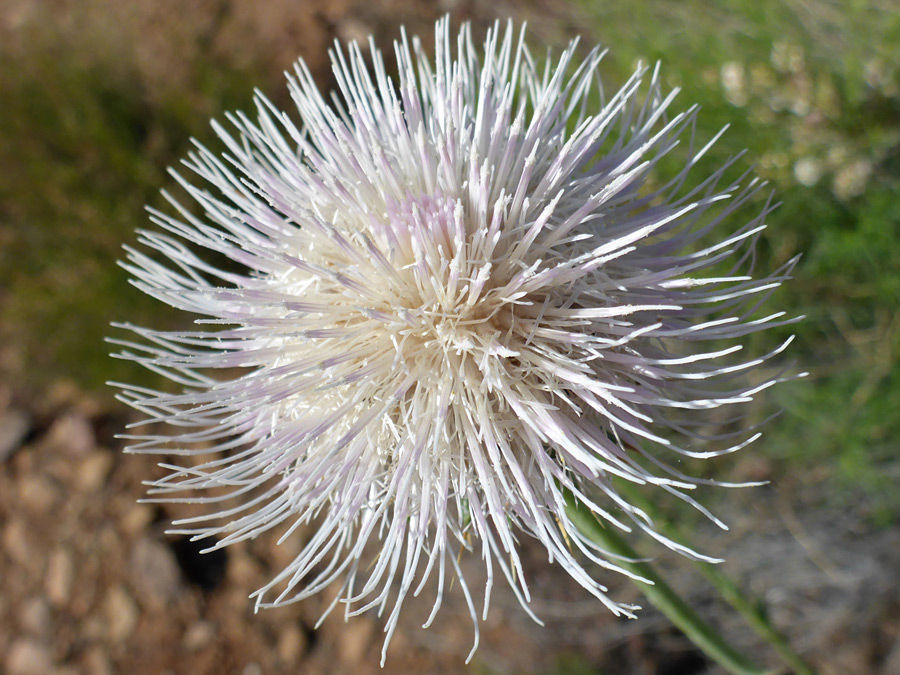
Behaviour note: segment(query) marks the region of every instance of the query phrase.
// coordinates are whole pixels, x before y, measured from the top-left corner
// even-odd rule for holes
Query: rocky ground
[[[137,503],[143,481],[159,473],[152,457],[124,454],[116,437],[130,417],[123,409],[109,409],[71,385],[58,384],[36,405],[18,399],[9,387],[0,388],[0,635],[0,664],[8,675],[142,674],[373,673],[618,673],[688,675],[716,671],[658,615],[648,609],[637,622],[616,620],[582,592],[535,547],[524,544],[536,611],[548,625],[542,629],[527,619],[510,593],[499,587],[472,667],[462,662],[472,643],[471,625],[458,587],[450,595],[437,621],[427,632],[418,628],[431,606],[427,598],[409,601],[400,627],[389,648],[386,668],[380,672],[381,622],[371,614],[345,622],[332,614],[317,631],[313,629],[330,597],[317,597],[289,607],[255,613],[247,596],[291,560],[307,533],[302,532],[279,547],[270,536],[203,556],[195,544],[163,533],[170,519],[187,514],[186,506],[162,507]],[[797,513],[798,497],[763,487],[756,495],[736,497],[730,519],[738,527],[710,545],[729,556],[728,570],[767,605],[773,621],[792,637],[795,646],[826,673],[840,675],[900,673],[900,617],[896,573],[900,565],[900,536],[870,530],[850,514]],[[771,658],[726,608],[722,607],[690,566],[662,559],[675,586],[743,648],[763,661]],[[611,578],[613,593],[622,600],[640,600],[631,586]],[[478,588],[479,562],[475,556],[464,556],[468,579]]]
[[[290,607],[254,614],[247,596],[293,557],[303,534],[278,547],[271,536],[202,557],[191,542],[163,534],[167,521],[180,512],[135,502],[143,490],[141,482],[157,473],[154,458],[124,454],[114,435],[128,419],[121,409],[111,413],[65,385],[51,392],[39,408],[29,408],[3,388],[0,409],[2,468],[0,474],[0,568],[3,580],[0,614],[0,653],[5,671],[11,675],[142,673],[379,673],[380,621],[368,615],[345,622],[333,615],[317,630],[312,629],[330,598],[316,598]],[[538,604],[552,627],[542,632],[517,609],[510,594],[499,591],[491,618],[483,627],[483,646],[474,663],[484,672],[551,672],[566,652],[578,652],[580,659],[603,662],[629,640],[627,631],[612,637],[616,621],[578,593],[559,571],[545,566],[534,549],[532,584],[540,590]],[[472,630],[458,588],[429,632],[417,629],[429,607],[425,602],[410,602],[409,611],[388,650],[387,673],[464,672],[463,659],[471,646]],[[478,560],[466,560],[474,579],[478,579]],[[654,661],[636,653],[634,663]]]

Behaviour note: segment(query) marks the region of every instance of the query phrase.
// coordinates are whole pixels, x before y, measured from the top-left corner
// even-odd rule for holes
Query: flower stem
[[[749,626],[773,648],[794,675],[814,675],[814,670],[792,648],[787,640],[771,623],[762,609],[742,592],[736,583],[713,564],[697,561],[696,565],[709,582],[730,605],[742,616]],[[632,484],[623,482],[617,484],[617,489],[632,503],[647,511],[651,510],[651,505]],[[658,531],[670,539],[684,545],[690,546],[690,542],[669,523],[662,519],[655,524]]]
[[[596,543],[610,552],[628,559],[617,561],[618,565],[652,582],[652,584],[634,581],[651,603],[664,614],[700,649],[709,657],[728,671],[736,675],[764,675],[769,672],[752,663],[748,658],[738,652],[713,628],[699,617],[689,606],[662,578],[650,564],[639,560],[639,556],[629,544],[610,527],[605,526],[588,510],[579,506],[571,493],[566,492],[567,515],[576,526]]]

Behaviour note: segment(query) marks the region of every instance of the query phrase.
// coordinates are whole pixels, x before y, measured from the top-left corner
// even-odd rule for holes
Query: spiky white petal
[[[794,260],[766,278],[752,277],[756,241],[772,204],[744,223],[741,210],[763,186],[748,174],[725,180],[734,161],[699,179],[696,166],[711,145],[694,146],[695,108],[671,114],[675,92],[663,93],[658,72],[642,67],[609,99],[599,87],[599,49],[578,60],[575,44],[540,67],[513,26],[491,30],[481,53],[465,26],[453,45],[446,19],[437,24],[435,60],[425,57],[417,40],[397,43],[398,85],[388,77],[380,52],[371,44],[372,76],[357,44],[331,53],[341,97],[326,104],[302,61],[288,80],[304,127],[300,128],[258,93],[255,122],[243,114],[229,115],[236,135],[214,124],[228,151],[220,157],[200,145],[185,164],[212,192],[172,173],[205,213],[201,219],[170,198],[178,216],[150,211],[161,231],[141,231],[140,241],[152,254],[129,248],[126,264],[138,288],[172,306],[203,316],[204,330],[167,332],[129,326],[141,340],[123,342],[122,358],[135,359],[184,387],[174,395],[121,384],[121,398],[173,432],[131,435],[130,451],[194,457],[151,485],[154,499],[217,504],[241,496],[242,504],[175,523],[180,531],[228,545],[280,526],[287,538],[301,524],[317,522],[318,528],[291,565],[255,594],[259,607],[299,601],[339,580],[348,615],[390,605],[385,649],[404,599],[438,575],[432,621],[449,581],[458,577],[477,628],[476,601],[461,575],[458,548],[480,549],[489,579],[482,610],[486,616],[495,571],[499,570],[526,608],[530,597],[516,542],[523,532],[536,538],[571,576],[615,613],[631,616],[634,607],[613,602],[582,561],[628,574],[571,523],[564,508],[566,490],[599,517],[624,530],[639,529],[684,555],[711,560],[658,534],[648,516],[617,494],[612,477],[654,486],[705,510],[685,492],[707,481],[686,476],[668,462],[681,456],[705,458],[736,451],[759,437],[755,430],[709,433],[710,411],[746,403],[781,376],[750,385],[740,377],[782,351],[735,362],[742,345],[728,342],[788,321],[781,312],[759,318],[757,307],[790,273]],[[672,152],[683,158],[683,169],[667,179],[654,170]],[[739,435],[731,445],[697,450],[695,441],[720,441]]]

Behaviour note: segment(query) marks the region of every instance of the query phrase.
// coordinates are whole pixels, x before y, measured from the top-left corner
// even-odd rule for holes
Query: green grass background
[[[776,389],[774,395],[788,413],[770,427],[761,450],[781,465],[776,474],[795,471],[834,478],[832,502],[846,500],[884,523],[896,521],[900,475],[900,151],[900,12],[896,3],[820,0],[786,3],[777,0],[673,3],[660,0],[631,3],[580,0],[596,36],[611,47],[611,61],[620,77],[639,59],[662,62],[665,83],[682,88],[681,101],[700,103],[699,133],[706,138],[727,123],[731,126],[713,153],[721,159],[745,147],[760,176],[769,181],[783,205],[770,217],[766,240],[772,265],[803,252],[794,280],[775,296],[785,309],[808,318],[791,329],[799,338],[790,351],[810,377]]]

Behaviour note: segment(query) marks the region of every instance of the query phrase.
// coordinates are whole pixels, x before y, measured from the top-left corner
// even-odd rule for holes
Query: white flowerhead
[[[603,95],[597,73],[603,53],[596,49],[577,62],[575,45],[539,66],[514,27],[491,31],[480,51],[465,26],[453,44],[446,19],[437,24],[434,60],[404,37],[396,46],[400,78],[394,83],[372,44],[372,73],[357,44],[331,54],[340,96],[326,103],[302,61],[288,79],[303,127],[258,95],[256,122],[241,114],[228,117],[237,134],[214,125],[228,152],[220,157],[200,145],[186,164],[203,188],[175,175],[206,214],[200,219],[172,200],[178,217],[152,211],[152,220],[167,233],[142,232],[140,240],[154,255],[128,249],[127,264],[138,288],[175,307],[200,315],[198,331],[165,332],[129,326],[140,338],[121,353],[184,386],[178,395],[122,384],[120,397],[171,433],[132,435],[131,451],[187,457],[150,488],[153,498],[224,505],[216,513],[175,522],[180,530],[225,546],[277,527],[288,537],[301,523],[319,524],[294,562],[255,595],[259,607],[300,601],[338,580],[348,615],[389,605],[387,644],[406,596],[435,584],[434,616],[453,577],[458,579],[477,627],[476,601],[460,572],[459,548],[474,549],[487,565],[486,614],[494,575],[500,571],[525,607],[531,597],[516,548],[523,534],[537,539],[573,578],[619,615],[635,609],[614,602],[585,567],[585,562],[616,570],[616,563],[577,529],[565,512],[566,494],[615,528],[641,530],[683,554],[702,557],[657,534],[649,517],[617,494],[613,479],[652,486],[704,509],[686,494],[703,480],[684,475],[675,466],[682,457],[706,458],[735,451],[759,437],[739,424],[741,406],[782,377],[768,374],[747,385],[742,376],[787,346],[762,357],[741,359],[738,338],[786,322],[782,313],[761,316],[757,307],[789,274],[793,261],[769,277],[752,277],[756,240],[773,205],[747,219],[740,210],[762,186],[748,174],[726,182],[726,167],[698,177],[696,165],[711,144],[694,145],[695,108],[673,114],[656,72],[641,67],[615,95]],[[675,175],[658,175],[657,162],[672,153],[683,161]]]

